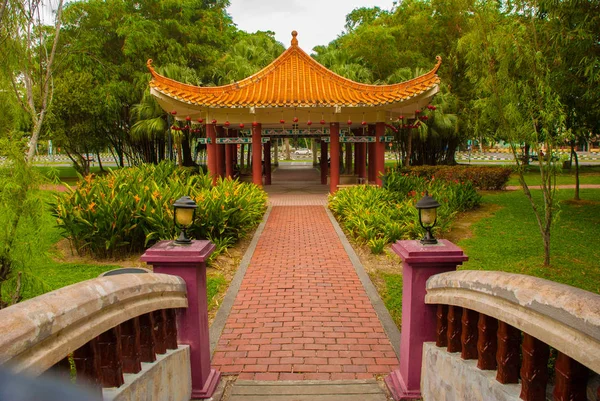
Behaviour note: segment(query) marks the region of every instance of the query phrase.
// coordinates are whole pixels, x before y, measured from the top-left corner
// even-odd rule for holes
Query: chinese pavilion
[[[368,181],[381,185],[381,175],[384,171],[385,125],[400,118],[414,118],[417,111],[428,105],[439,88],[439,78],[436,73],[441,63],[439,56],[435,68],[421,76],[398,84],[386,85],[372,85],[355,82],[335,74],[317,62],[298,46],[297,32],[293,31],[290,47],[269,65],[253,75],[233,84],[211,87],[200,87],[181,83],[158,74],[152,67],[152,60],[148,60],[148,67],[152,75],[150,83],[151,92],[164,110],[173,114],[177,119],[197,122],[206,126],[208,170],[213,176],[232,176],[236,143],[242,143],[238,135],[239,129],[251,128],[252,158],[252,177],[255,184],[262,185],[262,155],[264,151],[265,185],[271,184],[271,159],[270,142],[264,138],[277,135],[275,128],[292,128],[298,133],[317,135],[321,143],[321,182],[326,185],[329,170],[331,192],[335,192],[340,182],[340,143],[354,143],[355,170],[360,182]],[[330,155],[330,167],[328,167],[327,151]]]

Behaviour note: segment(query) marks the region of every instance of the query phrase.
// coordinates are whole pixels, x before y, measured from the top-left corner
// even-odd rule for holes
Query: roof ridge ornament
[[[298,46],[298,42],[297,38],[296,38],[298,34],[297,31],[293,30],[291,34],[292,34],[292,38],[291,45],[294,46]]]

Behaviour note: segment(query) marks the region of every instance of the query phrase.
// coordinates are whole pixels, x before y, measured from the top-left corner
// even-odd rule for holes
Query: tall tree
[[[552,84],[551,75],[553,61],[551,54],[553,50],[548,40],[547,21],[540,17],[538,6],[535,2],[521,2],[501,3],[489,1],[481,3],[474,11],[473,30],[460,41],[469,65],[468,76],[475,85],[478,96],[472,105],[496,123],[496,134],[510,144],[515,158],[522,188],[532,207],[542,237],[544,248],[544,265],[550,265],[550,248],[551,230],[557,206],[555,197],[556,185],[555,175],[557,167],[551,157],[553,151],[566,137],[564,109]],[[518,154],[522,143],[528,143],[539,155],[542,201],[541,205],[532,194],[524,178],[524,167]],[[544,151],[547,157],[541,157]]]
[[[3,1],[1,9],[0,37],[4,43],[4,50],[0,58],[3,71],[9,75],[14,95],[31,120],[31,129],[27,155],[27,161],[31,162],[36,152],[38,141],[52,97],[53,89],[53,79],[55,67],[55,59],[59,43],[62,22],[63,0],[58,0],[57,6],[53,8],[51,1],[35,0],[21,0],[17,1]],[[48,10],[52,10],[53,28],[46,27],[45,18]]]

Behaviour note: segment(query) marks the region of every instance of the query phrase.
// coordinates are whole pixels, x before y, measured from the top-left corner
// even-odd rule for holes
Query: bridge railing
[[[169,274],[127,274],[97,278],[65,287],[4,309],[0,311],[0,364],[9,366],[12,371],[38,375],[50,370],[68,377],[71,373],[71,359],[74,363],[78,381],[83,377],[86,384],[98,387],[120,387],[123,383],[123,373],[138,373],[141,369],[141,362],[153,362],[158,354],[164,354],[168,349],[177,349],[177,332],[175,309],[187,307],[186,284],[180,277],[170,275]]]
[[[481,370],[496,370],[495,380],[500,383],[522,383],[517,396],[525,401],[546,400],[549,376],[554,375],[553,400],[586,400],[587,383],[591,372],[600,373],[600,296],[580,289],[538,278],[501,272],[473,271],[455,271],[432,276],[427,283],[426,303],[437,305],[436,347],[445,347],[449,353],[459,352],[463,360],[477,360],[477,367]],[[429,372],[440,359],[424,357],[422,384],[441,372]],[[550,347],[556,350],[553,373],[548,369]],[[600,400],[600,388],[594,388],[593,399]],[[487,379],[481,379],[482,387],[492,386]],[[435,392],[439,394],[443,385],[437,382]],[[427,388],[422,388],[424,398],[427,394]]]

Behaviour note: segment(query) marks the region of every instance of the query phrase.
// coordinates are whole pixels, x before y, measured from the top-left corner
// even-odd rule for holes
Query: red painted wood
[[[152,313],[148,313],[140,316],[139,318],[140,326],[140,334],[141,354],[140,356],[141,362],[154,362],[156,359],[155,345],[154,322],[154,318]]]
[[[448,341],[447,337],[448,321],[447,322],[448,307],[447,305],[437,304],[436,321],[436,346],[441,347],[447,347]]]
[[[448,308],[448,313],[447,317],[448,319],[447,342],[447,352],[460,352],[462,348],[461,339],[461,332],[462,326],[461,322],[462,308],[455,306],[450,305]]]
[[[522,347],[521,384],[521,391],[520,398],[525,401],[546,401],[546,389],[548,381],[548,370],[549,346],[541,341],[530,335],[524,333]]]
[[[76,368],[77,378],[77,382],[85,385],[95,392],[101,393],[100,361],[98,346],[98,339],[96,338],[74,351],[73,358]]]
[[[252,129],[252,177],[254,185],[262,186],[262,138],[261,134],[262,132],[261,123],[256,123],[258,124],[253,124]]]
[[[586,389],[589,373],[588,369],[584,366],[568,356],[558,351],[555,367],[555,386],[553,392],[553,401],[587,401]]]
[[[155,352],[158,354],[166,354],[166,339],[167,335],[166,330],[166,319],[164,314],[164,310],[160,310],[152,312],[154,319],[154,325],[155,347]]]
[[[478,338],[477,343],[478,361],[477,368],[484,370],[495,370],[497,366],[496,356],[497,352],[497,337],[498,323],[497,319],[488,316],[480,312],[478,322]]]
[[[136,317],[121,324],[121,347],[123,370],[124,373],[137,373],[141,371],[141,349],[140,326],[139,318]]]
[[[463,307],[463,311],[461,321],[462,328],[461,329],[461,358],[466,360],[477,359],[478,355],[477,349],[478,331],[478,313]]]
[[[100,376],[103,387],[119,387],[124,383],[121,359],[121,339],[120,326],[118,326],[105,332],[98,337],[98,348],[100,359]]]
[[[166,331],[167,335],[166,340],[166,345],[167,349],[178,349],[177,336],[176,309],[165,309],[166,319]]]
[[[497,369],[498,369],[496,378],[499,382],[504,384],[513,383],[518,383],[519,379],[520,355],[520,349],[521,335],[520,331],[506,323],[499,321],[497,335],[497,354],[496,352]]]

